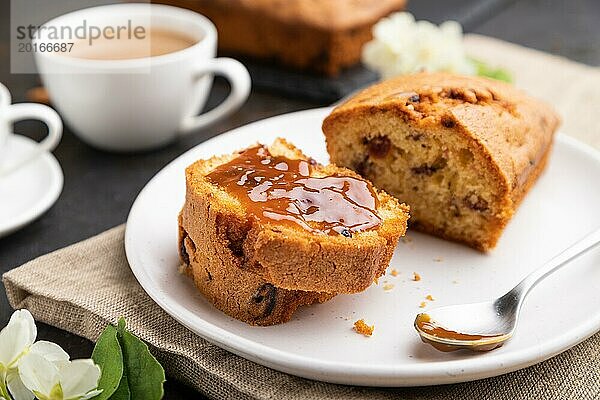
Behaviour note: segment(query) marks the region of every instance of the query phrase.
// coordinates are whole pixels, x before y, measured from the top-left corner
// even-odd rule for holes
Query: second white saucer
[[[56,202],[63,188],[63,172],[57,160],[51,153],[46,152],[41,154],[35,159],[6,176],[0,176],[0,237],[5,236],[23,227],[43,214]],[[31,139],[20,135],[9,135],[8,142],[3,150],[3,155],[7,158],[6,162],[10,164],[12,159],[18,159],[30,152],[35,151],[37,143]]]

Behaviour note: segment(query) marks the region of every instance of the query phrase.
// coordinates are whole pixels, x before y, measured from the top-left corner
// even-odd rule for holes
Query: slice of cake
[[[198,161],[186,169],[186,200],[181,213],[181,227],[196,247],[195,255],[199,265],[210,265],[215,270],[227,264],[225,276],[234,273],[228,266],[233,262],[240,274],[251,273],[279,290],[285,290],[333,293],[354,293],[364,290],[385,271],[399,238],[405,233],[408,216],[408,208],[389,195],[376,189],[353,171],[333,166],[321,166],[282,139],[278,139],[269,147],[257,145],[234,154]]]
[[[510,85],[484,78],[460,76],[442,73],[421,73],[388,80],[368,88],[336,108],[322,123],[332,163],[350,168],[411,206],[411,227],[449,239],[462,242],[483,251],[493,248],[519,203],[545,167],[559,121],[558,116],[548,105],[530,97]]]

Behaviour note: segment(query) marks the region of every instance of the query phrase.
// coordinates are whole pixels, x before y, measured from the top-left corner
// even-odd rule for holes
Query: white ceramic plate
[[[418,307],[429,293],[436,299],[425,307],[480,301],[501,295],[538,266],[600,224],[600,157],[598,153],[568,137],[559,135],[547,170],[524,201],[492,254],[484,255],[466,247],[413,232],[409,233],[410,242],[399,244],[390,266],[401,272],[397,277],[387,275],[365,292],[354,295],[341,295],[324,304],[302,308],[287,324],[270,327],[253,327],[230,318],[213,307],[198,294],[188,279],[178,274],[177,235],[176,219],[184,198],[184,168],[197,159],[230,152],[256,142],[270,143],[276,136],[283,136],[320,161],[327,161],[321,122],[330,109],[317,109],[279,116],[247,125],[203,143],[181,156],[156,175],[141,192],[129,215],[126,234],[126,251],[132,270],[148,294],[173,317],[196,333],[221,347],[265,366],[311,379],[354,385],[393,386],[433,385],[473,380],[502,374],[540,362],[573,346],[600,329],[600,251],[593,251],[548,278],[532,292],[526,302],[515,337],[504,347],[482,355],[463,352],[441,353],[422,343],[413,328],[414,315],[424,310]],[[352,331],[353,322],[361,317],[375,325],[374,335],[368,339]],[[423,280],[416,282],[411,280],[413,272],[418,272]],[[393,290],[383,291],[385,281],[394,285]]]
[[[56,202],[63,188],[63,174],[58,162],[51,153],[44,152],[35,159],[6,176],[0,176],[0,237],[5,236],[13,232],[39,217],[44,213]],[[11,158],[20,159],[26,154],[36,150],[37,143],[24,136],[10,135],[3,151],[7,158],[6,162],[10,164]]]

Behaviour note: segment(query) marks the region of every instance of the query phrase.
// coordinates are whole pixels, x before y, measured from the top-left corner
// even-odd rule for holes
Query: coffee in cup
[[[91,44],[89,40],[83,39],[75,41],[71,50],[68,54],[69,57],[98,60],[115,60],[145,58],[159,56],[183,50],[192,46],[198,42],[196,38],[176,31],[162,28],[151,28],[146,31],[142,39],[132,38],[125,36],[111,39],[106,37],[102,37],[94,40]]]

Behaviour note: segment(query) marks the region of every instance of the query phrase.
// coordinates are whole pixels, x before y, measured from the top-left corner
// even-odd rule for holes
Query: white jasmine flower
[[[37,336],[37,329],[33,318],[29,311],[25,310],[17,310],[12,315],[7,326],[0,331],[0,394],[3,399],[11,399],[10,394],[17,400],[30,400],[34,397],[32,393],[24,387],[19,377],[17,370],[18,364],[23,355],[29,352]]]
[[[38,341],[29,347],[29,352],[22,356],[18,363],[18,367],[20,370],[21,361],[27,356],[33,354],[40,356],[58,366],[63,365],[69,361],[69,355],[58,345],[54,343],[45,341]],[[17,369],[13,369],[8,375],[6,380],[8,389],[14,400],[32,400],[34,395],[24,384]]]
[[[0,331],[0,372],[3,376],[7,375],[9,370],[16,368],[18,361],[29,349],[36,339],[37,334],[37,330],[34,319],[28,310],[17,310],[12,315],[7,326]]]
[[[32,400],[36,397],[41,400],[86,399],[95,396],[101,392],[96,390],[100,373],[99,367],[94,364],[92,360],[83,360],[69,361],[69,355],[57,344],[45,341],[35,342],[37,330],[33,317],[28,310],[19,310],[14,312],[7,326],[0,331],[0,400]]]
[[[445,71],[466,74],[472,74],[476,72],[473,64],[467,58],[463,44],[462,30],[461,25],[454,21],[443,22],[439,27],[427,21],[416,21],[411,13],[401,12],[382,19],[373,28],[373,40],[364,45],[362,58],[364,63],[369,67],[379,72],[383,78],[422,71]]]
[[[22,357],[19,363],[19,375],[24,385],[40,400],[84,400],[99,395],[102,390],[96,390],[101,373],[100,368],[90,359],[69,361],[62,359],[55,362],[37,353],[31,352]]]
[[[13,313],[8,324],[0,333],[0,373],[2,380],[0,384],[0,390],[6,392],[7,388],[14,400],[30,400],[34,398],[34,394],[24,386],[21,380],[17,369],[23,357],[27,354],[37,354],[53,362],[59,363],[69,359],[67,353],[59,346],[53,343],[42,341],[34,343],[37,335],[37,330],[34,319],[28,310],[18,310]]]

